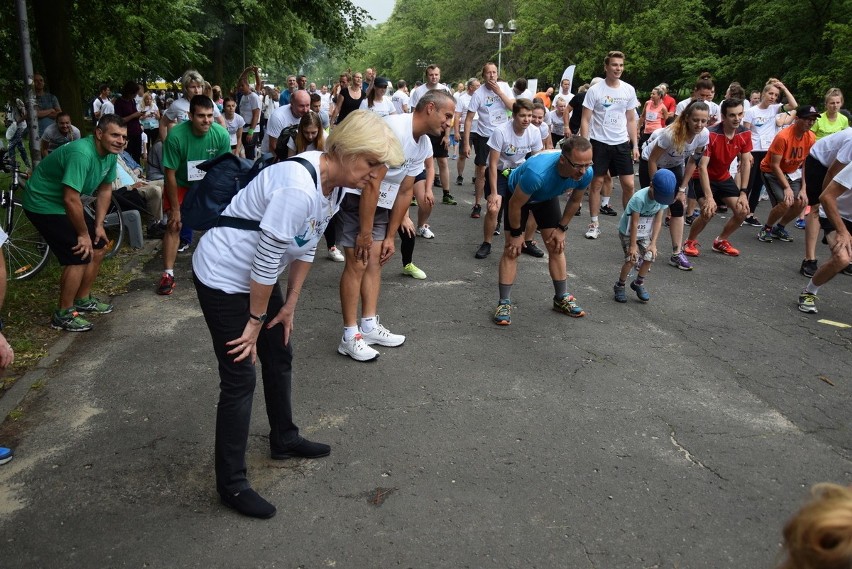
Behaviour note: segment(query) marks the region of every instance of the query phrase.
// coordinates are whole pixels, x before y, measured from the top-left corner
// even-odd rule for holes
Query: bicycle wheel
[[[8,206],[13,208],[6,227],[8,238],[3,246],[7,267],[7,278],[20,280],[31,278],[44,268],[48,262],[50,252],[49,247],[37,230],[26,216],[21,203],[16,200]]]
[[[110,258],[114,256],[122,246],[124,233],[123,228],[124,225],[121,208],[114,196],[113,196],[104,221],[104,226],[108,239],[105,258]],[[84,214],[93,220],[95,219],[97,198],[96,194],[91,196],[81,196],[84,208]]]

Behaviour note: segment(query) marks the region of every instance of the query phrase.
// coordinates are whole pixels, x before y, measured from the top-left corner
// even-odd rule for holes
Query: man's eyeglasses
[[[576,164],[570,160],[566,155],[565,158],[570,165],[574,168],[578,170],[585,170],[589,168],[593,167],[594,163],[582,164]]]

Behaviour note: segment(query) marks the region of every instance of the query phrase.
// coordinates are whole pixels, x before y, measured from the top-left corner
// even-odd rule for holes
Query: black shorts
[[[649,186],[651,180],[649,175],[648,160],[640,159],[638,171],[640,186],[641,190]],[[683,206],[679,200],[675,200],[669,207],[669,215],[674,218],[683,217],[684,211]],[[683,166],[674,166],[676,167],[663,168],[673,172],[677,180],[679,184],[683,177]]]
[[[611,176],[618,176],[633,175],[633,167],[632,148],[629,141],[620,144],[612,145],[606,144],[595,140],[591,140],[593,151],[594,173],[595,177],[604,175],[608,172]]]
[[[443,140],[443,135],[433,135],[429,134],[428,136],[432,145],[433,153],[433,158],[447,158],[449,155],[448,147],[445,147],[442,142]]]
[[[837,230],[828,218],[820,216],[819,219],[820,226],[823,230],[826,237],[832,232]],[[842,218],[845,226],[848,232],[852,233],[852,222],[844,218]]]
[[[525,229],[530,212],[532,212],[538,225],[538,229],[549,229],[556,228],[562,217],[562,211],[560,202],[558,196],[544,202],[528,203],[523,206],[521,212],[521,230]],[[509,212],[508,201],[512,198],[510,194],[504,198],[504,225],[507,236],[511,226],[509,220]]]
[[[424,169],[415,177],[414,182],[415,184],[421,181],[425,181],[426,179],[426,170]]]
[[[727,197],[739,198],[740,191],[732,177],[727,178],[729,179],[718,181],[710,180],[710,188],[715,202],[720,203]],[[704,193],[698,180],[694,180],[693,188],[696,199],[704,199]]]
[[[469,140],[470,141],[470,145],[473,149],[475,153],[475,157],[474,164],[477,166],[486,166],[490,150],[488,146],[488,137],[481,136],[477,133],[471,132]]]
[[[824,180],[828,170],[821,162],[809,155],[806,159],[805,164],[805,177],[808,205],[813,206],[819,205],[819,198],[822,192]]]
[[[79,255],[72,252],[73,248],[77,246],[77,233],[66,214],[40,214],[24,210],[25,214],[44,238],[51,250],[55,255],[61,266],[90,264],[92,256],[82,259]],[[94,249],[102,249],[108,244],[103,239],[95,243],[94,219],[84,214],[84,219],[87,225],[89,235],[92,240]]]

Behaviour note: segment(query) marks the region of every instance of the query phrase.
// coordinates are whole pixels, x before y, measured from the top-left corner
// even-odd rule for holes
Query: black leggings
[[[748,197],[749,207],[752,214],[755,212],[759,202],[761,191],[763,188],[763,178],[761,174],[760,163],[768,152],[756,151],[752,151],[753,162],[750,173],[750,178],[748,184],[749,192]]]
[[[401,239],[401,255],[403,267],[412,262],[416,236],[410,236],[402,230],[402,226],[398,230],[398,234]]]

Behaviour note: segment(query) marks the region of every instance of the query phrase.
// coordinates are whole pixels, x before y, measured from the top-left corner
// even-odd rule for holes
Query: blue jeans
[[[249,488],[245,458],[256,379],[255,366],[247,359],[237,363],[227,352],[231,349],[225,343],[240,337],[249,319],[249,294],[229,294],[206,286],[194,276],[193,278],[199,300],[212,340],[219,367],[220,393],[217,411],[215,445],[215,466],[217,490],[221,494],[238,492]],[[257,351],[261,366],[266,409],[270,427],[269,441],[272,453],[283,451],[299,439],[298,427],[292,422],[291,392],[292,348],[283,342],[283,324],[278,324],[269,330],[263,325],[257,341]],[[275,284],[267,309],[270,318],[280,310],[284,302],[280,286]]]

